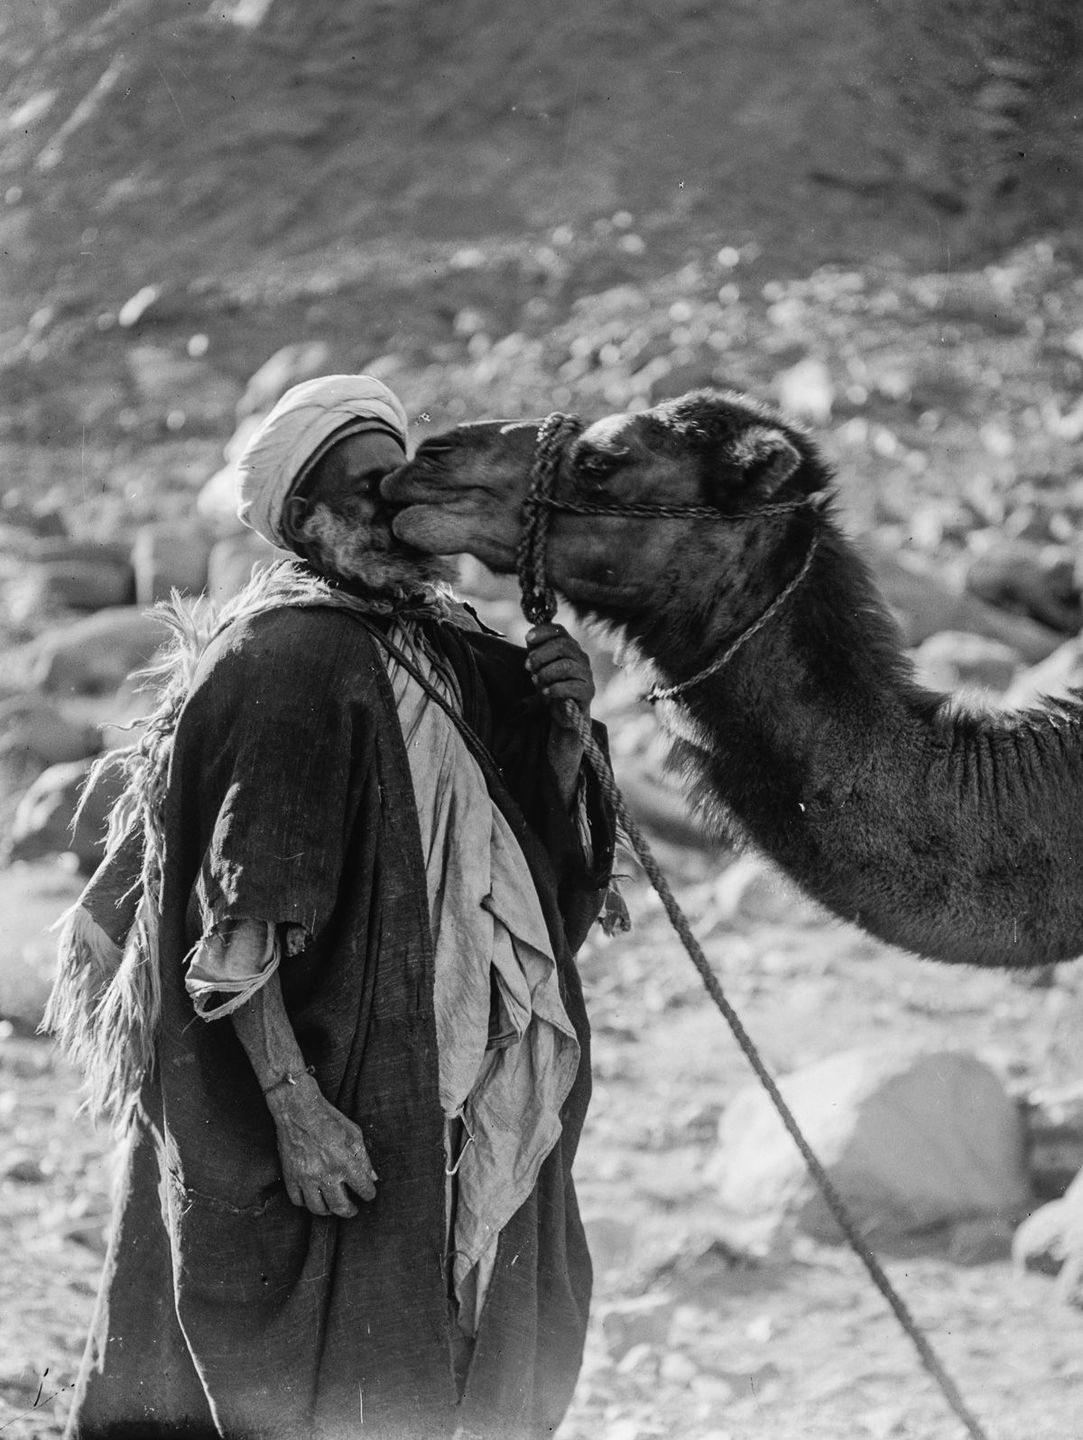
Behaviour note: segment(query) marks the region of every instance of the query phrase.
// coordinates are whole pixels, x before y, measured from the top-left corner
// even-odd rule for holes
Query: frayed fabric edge
[[[38,1032],[51,1034],[68,1060],[81,1067],[87,1064],[91,1042],[89,1026],[102,996],[119,969],[124,951],[77,901],[49,928],[58,933],[57,948],[58,968]]]
[[[40,1028],[54,1035],[63,1055],[84,1072],[85,1106],[95,1117],[105,1117],[123,1129],[143,1082],[153,1066],[155,1036],[161,1008],[161,983],[158,960],[157,922],[153,902],[143,893],[125,947],[119,947],[83,907],[76,903],[58,922],[58,971]]]
[[[274,922],[251,920],[242,921],[230,920],[215,925],[209,933],[204,935],[187,957],[185,986],[197,1015],[208,1023],[227,1017],[245,1005],[277,972],[282,961],[283,945]],[[228,951],[230,936],[221,932],[244,923],[264,926],[266,931],[264,953],[256,972],[232,978],[222,975],[193,977],[192,967],[213,937],[219,936]],[[209,1003],[213,995],[227,995],[231,997],[212,1007]]]

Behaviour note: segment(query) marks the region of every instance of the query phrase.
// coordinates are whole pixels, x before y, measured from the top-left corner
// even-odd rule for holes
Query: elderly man
[[[406,418],[394,395],[369,377],[334,376],[297,386],[279,402],[241,460],[241,518],[302,561],[253,583],[199,657],[177,658],[142,747],[129,761],[129,791],[107,860],[68,921],[49,1021],[87,1068],[99,1103],[125,1120],[129,1150],[102,1290],[69,1427],[71,1437],[227,1436],[239,1440],[550,1436],[567,1406],[580,1362],[591,1274],[570,1173],[589,1093],[588,1031],[573,955],[598,913],[611,864],[612,829],[563,712],[566,697],[588,708],[593,689],[587,657],[558,626],[537,627],[523,652],[483,629],[452,597],[435,563],[393,539],[377,482],[405,458]]]

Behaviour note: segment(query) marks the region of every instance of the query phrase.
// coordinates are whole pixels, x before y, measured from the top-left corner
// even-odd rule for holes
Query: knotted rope
[[[586,716],[572,700],[565,700],[565,711],[577,732],[603,792],[704,985],[798,1149],[833,1218],[912,1343],[920,1360],[972,1440],[989,1440],[870,1247],[866,1243],[835,1184],[809,1144],[747,1031],[723,990],[635,819],[630,813],[606,757],[595,740]],[[564,444],[582,428],[578,418],[554,413],[545,420],[539,430],[528,512],[517,554],[522,610],[533,626],[551,621],[556,611],[556,598],[547,576],[548,516],[553,509],[572,510],[572,503],[551,501]],[[763,626],[779,606],[775,602],[710,671],[721,669],[743,641]],[[694,507],[636,507],[635,513],[672,516],[675,510]],[[628,514],[624,507],[605,507],[606,514]],[[797,587],[792,581],[780,599]]]

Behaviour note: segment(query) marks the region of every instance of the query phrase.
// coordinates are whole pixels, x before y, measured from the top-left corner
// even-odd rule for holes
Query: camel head
[[[719,608],[733,610],[733,624],[771,597],[794,552],[808,534],[807,523],[796,541],[789,533],[802,502],[827,484],[827,474],[806,437],[766,408],[733,392],[697,391],[643,412],[614,414],[587,424],[563,449],[556,478],[555,497],[592,505],[652,505],[708,507],[720,518],[643,518],[633,515],[552,514],[549,535],[549,578],[578,611],[638,630],[679,601],[687,626],[697,624],[697,610],[718,618]],[[383,480],[384,497],[399,508],[392,527],[401,540],[435,554],[470,553],[499,573],[514,572],[540,421],[491,422],[465,424],[422,442],[412,460]]]

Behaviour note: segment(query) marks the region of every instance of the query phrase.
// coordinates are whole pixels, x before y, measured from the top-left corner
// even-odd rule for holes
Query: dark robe
[[[232,1440],[425,1440],[439,1436],[550,1437],[568,1406],[581,1360],[592,1274],[570,1174],[590,1090],[589,1033],[573,955],[597,914],[612,857],[613,823],[597,793],[589,796],[594,862],[589,869],[544,757],[549,719],[523,668],[524,652],[495,637],[425,620],[429,636],[457,673],[466,719],[489,750],[485,779],[527,857],[553,943],[563,999],[583,1051],[578,1074],[562,1112],[563,1130],[529,1197],[505,1228],[461,1399],[451,1365],[446,1254],[444,1118],[439,1101],[428,900],[411,777],[389,680],[374,640],[353,614],[339,608],[279,608],[233,624],[206,653],[178,724],[167,792],[160,948],[163,1004],[156,1068],[142,1092],[100,1297],[68,1432],[75,1438],[227,1435]],[[272,1119],[231,1023],[198,1020],[184,986],[186,957],[207,926],[230,916],[293,923],[313,936],[304,952],[281,962],[282,994],[301,1047],[325,1096],[362,1128],[378,1180],[376,1198],[351,1219],[319,1218],[289,1202],[282,1183]]]

